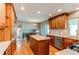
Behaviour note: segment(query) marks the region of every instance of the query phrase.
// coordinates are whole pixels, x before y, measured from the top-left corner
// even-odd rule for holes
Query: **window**
[[[69,34],[72,35],[77,35],[77,29],[78,25],[77,27],[78,21],[78,19],[76,17],[75,19],[71,19],[68,21],[69,27]]]
[[[49,27],[48,23],[43,23],[45,24],[41,24],[41,35],[46,36],[48,33],[49,35]]]

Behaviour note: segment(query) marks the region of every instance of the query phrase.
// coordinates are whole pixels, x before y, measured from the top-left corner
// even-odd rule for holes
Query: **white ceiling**
[[[17,20],[27,22],[38,22],[36,23],[41,22],[42,22],[46,20],[48,20],[50,12],[52,15],[53,16],[60,13],[67,12],[71,12],[75,10],[75,8],[79,7],[79,3],[14,3],[14,6],[17,17]],[[19,9],[21,8],[22,5],[25,9],[23,10]],[[59,9],[63,9],[62,10],[61,12],[56,11]],[[41,13],[39,14],[37,14],[37,10],[38,12],[40,10]]]

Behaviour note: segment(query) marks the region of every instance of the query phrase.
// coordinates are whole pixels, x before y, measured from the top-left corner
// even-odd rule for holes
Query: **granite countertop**
[[[43,40],[49,40],[51,38],[47,37],[46,37],[38,35],[29,35],[38,41]]]
[[[70,49],[65,49],[63,50],[62,50],[58,52],[55,53],[55,55],[79,55],[79,52],[74,51]]]
[[[79,40],[79,37],[78,36],[74,36],[64,35],[60,35],[50,34],[48,35],[57,36],[65,38],[68,38],[76,40]]]
[[[10,44],[12,42],[10,41],[4,41],[0,42],[0,55],[3,55],[6,50]]]

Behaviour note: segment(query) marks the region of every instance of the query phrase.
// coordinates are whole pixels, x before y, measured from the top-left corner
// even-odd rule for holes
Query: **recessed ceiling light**
[[[58,12],[61,12],[62,10],[63,9],[58,9]]]
[[[50,16],[52,16],[51,12],[49,15]]]
[[[22,5],[21,8],[21,10],[24,10],[25,9]]]
[[[39,14],[42,12],[38,11],[36,12]]]
[[[79,8],[76,8],[76,10],[79,10]]]

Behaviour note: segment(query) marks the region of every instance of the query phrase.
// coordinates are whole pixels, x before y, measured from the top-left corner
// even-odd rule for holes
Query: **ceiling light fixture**
[[[58,12],[61,12],[62,10],[63,9],[58,9]]]
[[[38,11],[37,13],[40,14],[42,12]]]
[[[22,5],[21,8],[21,10],[24,10],[25,9]]]

